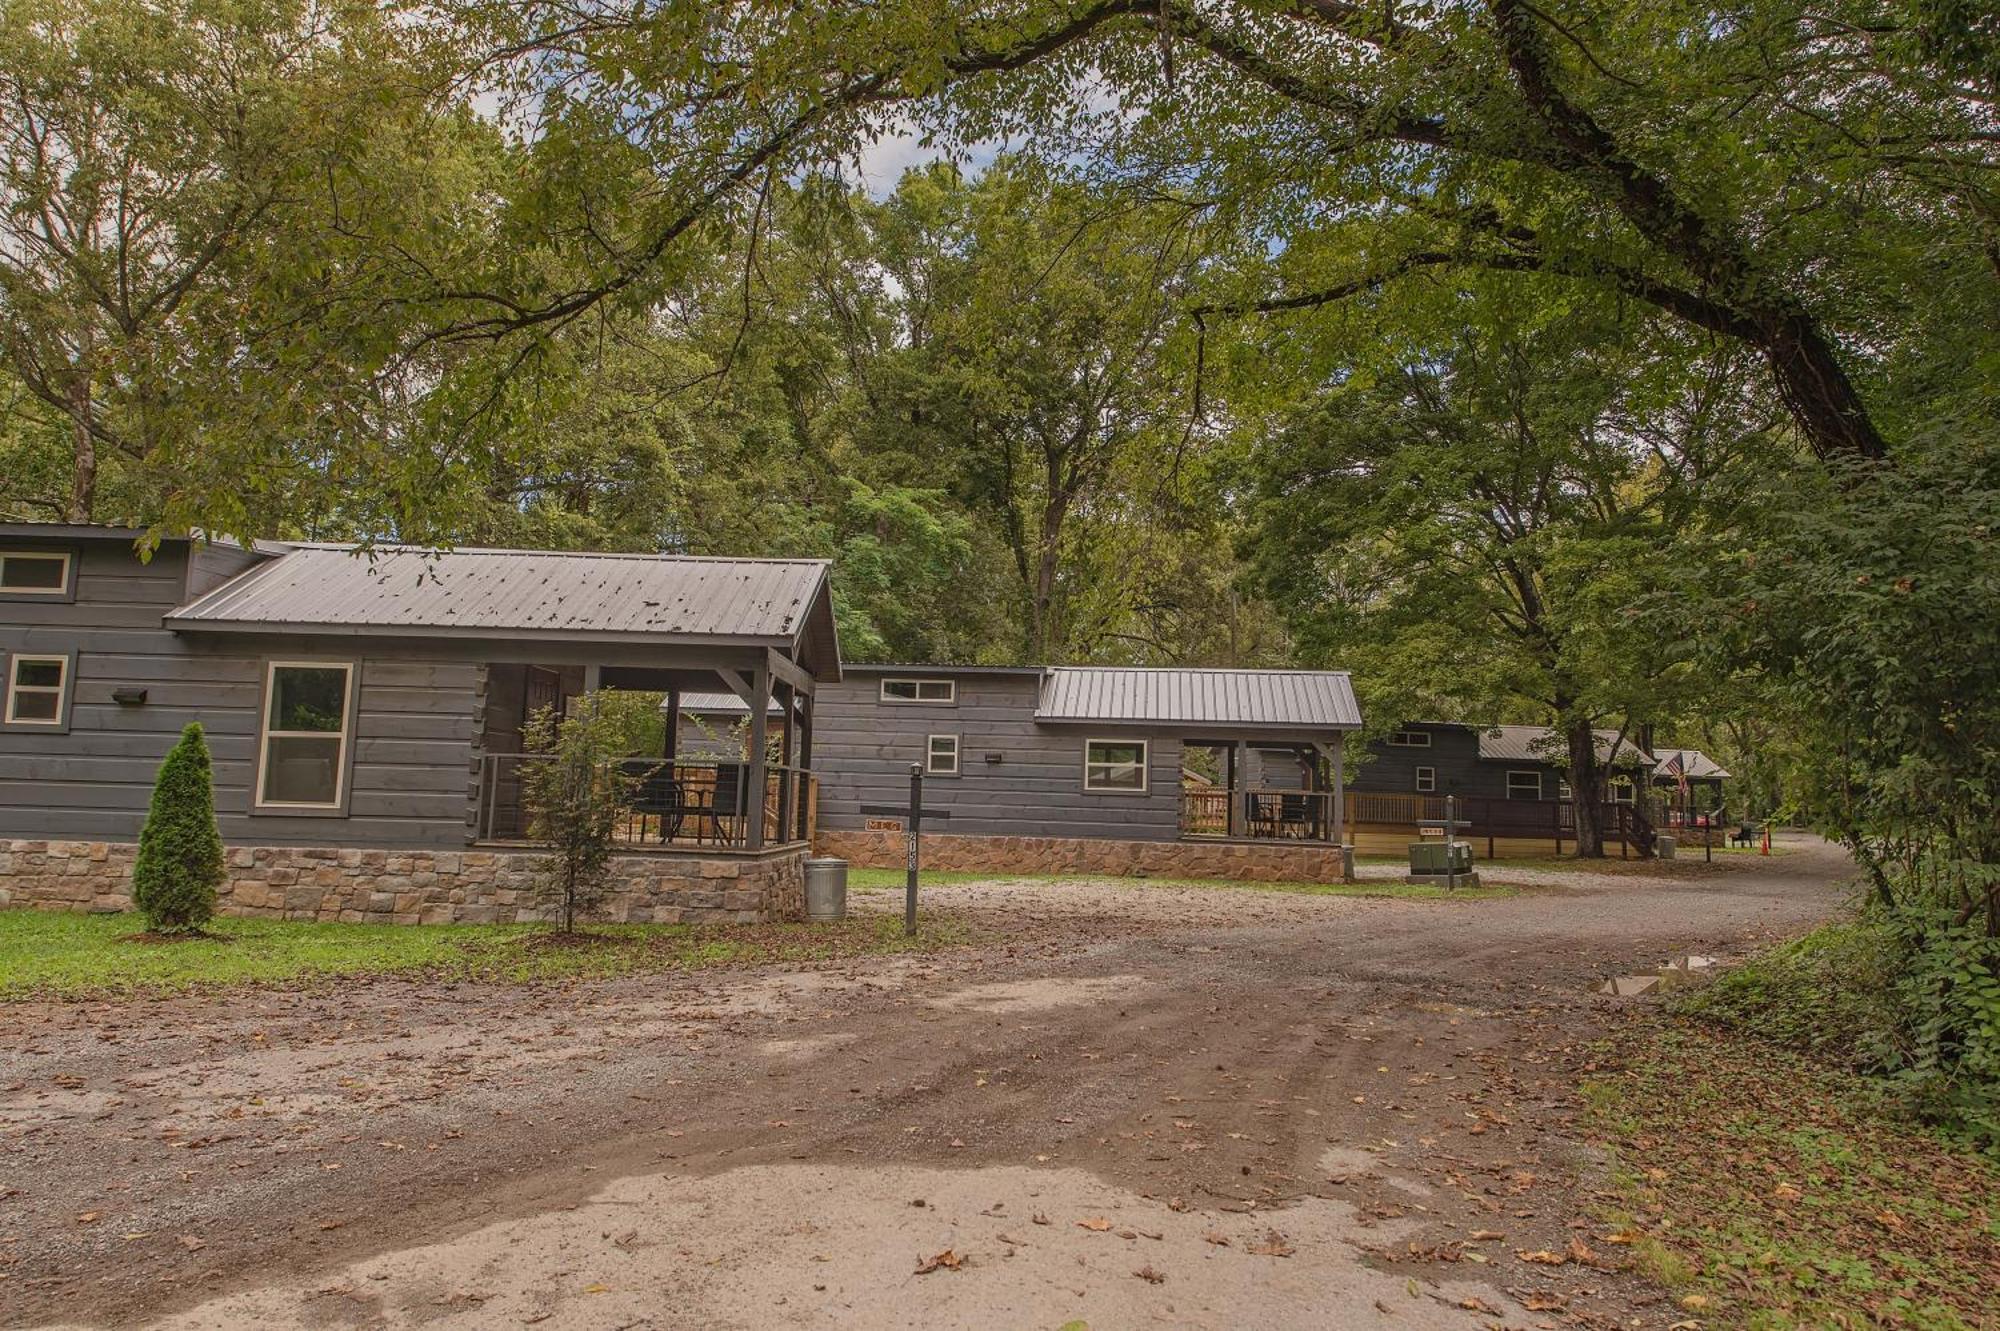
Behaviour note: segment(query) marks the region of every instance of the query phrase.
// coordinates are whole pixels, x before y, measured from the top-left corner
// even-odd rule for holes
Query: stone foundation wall
[[[1111,840],[1107,839],[926,834],[922,838],[922,864],[937,871],[991,872],[997,874],[1081,874],[1229,879],[1276,882],[1337,882],[1343,880],[1343,854],[1336,846],[1276,843]],[[816,854],[839,857],[861,867],[900,867],[906,863],[906,840],[903,831],[822,830],[815,841]]]
[[[548,916],[534,904],[533,878],[539,856],[529,851],[393,851],[317,848],[239,847],[228,851],[228,881],[220,892],[219,914],[378,923],[483,923],[544,920]],[[751,856],[628,855],[613,860],[616,889],[598,919],[620,922],[757,922],[802,920],[804,847]],[[131,909],[130,878],[136,847],[130,843],[0,840],[0,905],[103,913]]]

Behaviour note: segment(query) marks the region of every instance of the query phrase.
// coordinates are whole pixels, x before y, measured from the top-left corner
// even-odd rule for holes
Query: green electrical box
[[[1409,872],[1413,875],[1441,876],[1453,873],[1468,874],[1472,871],[1473,857],[1470,842],[1458,841],[1449,846],[1441,837],[1409,843]]]

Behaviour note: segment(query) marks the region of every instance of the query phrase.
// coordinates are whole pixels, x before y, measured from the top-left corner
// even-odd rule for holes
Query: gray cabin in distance
[[[677,711],[680,696],[721,691],[740,697],[752,740],[740,755],[637,756],[638,810],[622,829],[617,919],[766,918],[799,915],[810,821],[815,693],[841,674],[826,563],[508,550],[430,550],[303,543],[244,546],[171,536],[141,559],[135,529],[0,523],[0,903],[115,909],[128,900],[130,859],[157,767],[186,723],[202,722],[214,757],[218,824],[231,851],[225,910],[303,917],[385,920],[495,920],[530,915],[535,840],[520,801],[524,720],[541,706],[571,711],[601,687],[660,693]]]
[[[907,805],[911,764],[924,770],[924,862],[933,868],[1022,873],[1106,873],[1331,881],[1342,876],[1344,744],[1362,722],[1348,676],[1337,671],[1008,666],[848,665],[840,682],[820,692],[818,850],[864,865],[899,866],[905,854],[901,820],[886,810]]]

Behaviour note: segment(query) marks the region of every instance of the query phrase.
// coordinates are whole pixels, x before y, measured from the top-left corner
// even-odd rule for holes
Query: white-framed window
[[[70,657],[65,655],[24,654],[8,657],[4,719],[7,725],[61,727],[65,722],[67,695],[70,684]]]
[[[954,704],[956,700],[956,681],[947,679],[885,678],[880,683],[880,699],[885,702],[906,703],[931,703]]]
[[[68,597],[72,555],[65,551],[29,550],[0,550],[0,592],[10,596],[45,596],[55,598]]]
[[[933,775],[957,775],[960,769],[959,764],[960,736],[954,735],[931,735],[927,737],[926,758],[926,773]]]
[[[1573,801],[1573,790],[1567,779],[1559,778],[1557,783],[1558,799],[1565,802]]]
[[[1431,747],[1432,739],[1430,732],[1410,729],[1401,729],[1391,733],[1387,738],[1387,744],[1397,747],[1409,747],[1426,748]]]
[[[1536,771],[1509,770],[1506,775],[1507,798],[1511,799],[1524,800],[1540,800],[1542,796],[1542,772]]]
[[[1148,787],[1148,742],[1144,740],[1091,739],[1085,741],[1084,788],[1088,792],[1144,794]]]
[[[1420,793],[1429,793],[1436,791],[1436,772],[1433,766],[1416,766],[1415,771],[1415,790]]]
[[[1609,796],[1612,802],[1633,804],[1636,800],[1635,786],[1631,778],[1626,776],[1616,776],[1609,780]]]
[[[344,801],[348,749],[351,737],[352,692],[355,670],[353,663],[318,661],[273,661],[268,664],[259,759],[257,802],[259,808],[330,810],[340,809]]]

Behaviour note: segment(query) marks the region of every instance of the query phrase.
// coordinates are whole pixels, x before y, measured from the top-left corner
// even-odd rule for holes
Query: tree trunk
[[[1575,811],[1576,854],[1580,858],[1601,858],[1605,855],[1602,818],[1605,792],[1605,774],[1597,753],[1594,730],[1587,720],[1571,723],[1566,729],[1569,777]]]
[[[87,370],[80,370],[70,389],[69,413],[72,421],[73,456],[71,491],[65,509],[65,522],[88,523],[93,520],[98,465],[94,437],[90,427],[92,406],[90,383]]]
[[[1774,328],[1765,320],[1758,320],[1763,329],[1759,340],[1785,404],[1816,455],[1824,460],[1839,457],[1879,460],[1887,457],[1887,447],[1833,348],[1816,322],[1801,311],[1780,316]]]

